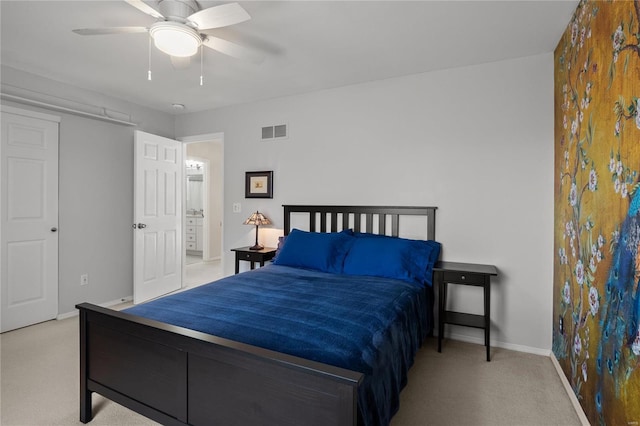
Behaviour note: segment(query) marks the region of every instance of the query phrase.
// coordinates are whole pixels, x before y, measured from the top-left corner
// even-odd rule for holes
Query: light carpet
[[[444,342],[442,354],[437,352],[435,339],[429,339],[418,354],[416,362],[410,372],[408,385],[401,394],[401,409],[392,422],[392,426],[455,425],[567,425],[581,425],[549,357],[492,348],[492,361],[486,363],[483,346],[448,340]],[[79,389],[78,318],[71,318],[60,321],[51,321],[2,334],[0,338],[0,424],[25,426],[34,425],[79,425]],[[93,394],[94,418],[90,425],[151,425],[156,423],[98,395]]]

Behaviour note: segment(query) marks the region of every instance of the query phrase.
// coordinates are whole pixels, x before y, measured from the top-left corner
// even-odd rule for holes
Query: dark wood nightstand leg
[[[438,299],[439,303],[438,308],[438,352],[441,352],[442,342],[444,331],[444,314],[446,303],[446,283],[444,283],[444,278],[442,273],[436,272],[436,277],[438,285]]]
[[[256,262],[252,261],[250,263],[250,269],[253,270],[255,269],[255,263]]]
[[[491,361],[490,360],[490,290],[491,290],[489,277],[485,277],[484,293],[485,325],[485,338],[486,354],[487,362]]]
[[[239,272],[239,266],[240,262],[239,255],[236,251],[235,260],[235,274],[238,274]]]

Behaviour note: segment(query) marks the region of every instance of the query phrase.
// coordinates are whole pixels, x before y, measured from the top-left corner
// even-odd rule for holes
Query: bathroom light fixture
[[[199,170],[204,167],[204,163],[193,160],[186,160],[186,165],[187,169],[192,169]]]
[[[171,56],[178,57],[189,57],[195,55],[202,43],[202,39],[198,33],[192,28],[186,25],[177,22],[167,21],[162,21],[152,25],[149,32],[154,41],[155,46],[163,52]]]

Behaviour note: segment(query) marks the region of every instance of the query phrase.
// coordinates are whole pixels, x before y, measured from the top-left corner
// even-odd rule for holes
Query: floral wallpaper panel
[[[608,1],[582,0],[555,51],[555,135],[554,314],[553,351],[589,420],[592,425],[640,425],[640,296],[638,284],[640,272],[640,105],[640,0]]]

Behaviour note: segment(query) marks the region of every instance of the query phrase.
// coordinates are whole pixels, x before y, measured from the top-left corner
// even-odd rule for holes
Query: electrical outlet
[[[81,277],[80,282],[81,286],[88,285],[89,281],[88,274],[82,274]]]
[[[241,211],[241,204],[239,203],[234,203],[233,206],[233,212],[236,213],[240,213]]]

